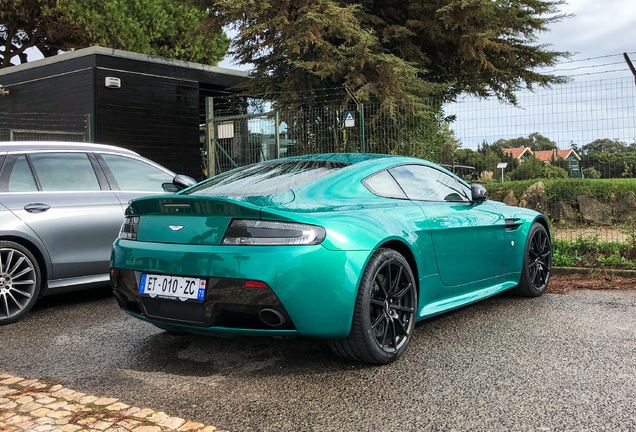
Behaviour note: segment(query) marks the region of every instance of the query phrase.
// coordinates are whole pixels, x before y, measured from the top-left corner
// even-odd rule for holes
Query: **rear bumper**
[[[218,246],[167,244],[121,240],[116,240],[111,257],[111,268],[121,269],[114,289],[121,307],[133,315],[160,326],[197,333],[259,334],[288,336],[297,335],[334,339],[341,339],[347,336],[350,330],[359,280],[372,251],[330,251],[320,246]],[[208,288],[203,306],[179,305],[179,301],[167,300],[150,306],[138,294],[138,276],[142,273],[154,273],[208,278]],[[262,307],[277,307],[289,320],[288,325],[275,329],[263,328],[262,323],[251,321]],[[271,288],[251,288],[247,291],[242,290],[245,279],[265,282]],[[193,320],[190,324],[182,319],[189,313],[187,307],[192,309]],[[166,316],[166,308],[183,308],[171,316]],[[222,319],[220,312],[231,311],[231,319]],[[224,295],[213,287],[230,288]]]

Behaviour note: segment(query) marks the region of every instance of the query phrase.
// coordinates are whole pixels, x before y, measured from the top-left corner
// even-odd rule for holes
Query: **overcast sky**
[[[457,114],[457,120],[451,126],[466,148],[475,148],[484,141],[491,142],[501,138],[508,139],[527,135],[537,132],[555,141],[560,148],[569,148],[572,143],[584,145],[596,139],[608,138],[630,143],[636,141],[636,88],[633,77],[622,56],[623,52],[631,53],[631,59],[636,64],[636,0],[572,0],[562,7],[562,11],[573,16],[551,26],[551,31],[541,34],[538,42],[551,45],[554,50],[572,52],[573,56],[553,69],[555,74],[571,77],[572,83],[546,90],[538,88],[534,93],[519,92],[519,108],[513,108],[494,100],[478,100],[474,98],[464,98],[457,103],[445,106],[446,114]]]
[[[630,53],[636,52],[636,0],[572,0],[562,7],[563,12],[575,15],[551,26],[551,31],[544,33],[540,36],[539,42],[551,44],[555,50],[568,51],[575,54],[571,60],[578,60],[615,54]],[[602,77],[631,76],[622,56],[616,56],[580,62],[566,63],[559,65],[557,69],[562,70],[561,74],[568,75],[577,75],[576,80],[585,79],[585,73],[592,73],[596,75],[589,75],[590,79],[598,79]],[[618,69],[623,71],[610,74],[604,73],[598,73]],[[599,65],[607,65],[602,67],[586,67]],[[632,55],[632,61],[636,61],[636,56]]]

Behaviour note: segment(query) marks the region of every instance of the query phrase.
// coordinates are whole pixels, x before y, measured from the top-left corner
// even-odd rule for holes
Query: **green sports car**
[[[216,335],[308,336],[327,339],[334,352],[343,358],[377,364],[393,362],[405,352],[417,321],[463,306],[510,289],[522,297],[539,297],[546,289],[551,271],[551,243],[547,220],[540,213],[487,200],[482,185],[470,185],[439,166],[421,159],[373,154],[323,154],[281,159],[242,167],[214,177],[171,196],[135,199],[130,205],[111,256],[111,284],[119,304],[127,313],[169,331]]]

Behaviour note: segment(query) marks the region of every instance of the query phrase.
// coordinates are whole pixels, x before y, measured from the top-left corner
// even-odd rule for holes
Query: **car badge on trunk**
[[[184,228],[184,226],[174,225],[169,225],[169,228],[174,231],[178,231]]]

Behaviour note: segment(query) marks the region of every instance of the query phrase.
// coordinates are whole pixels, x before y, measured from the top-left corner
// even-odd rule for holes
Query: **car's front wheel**
[[[535,222],[530,229],[526,244],[522,271],[519,284],[512,291],[519,296],[528,297],[537,297],[542,295],[546,290],[551,274],[551,258],[552,250],[550,237],[546,229],[542,224]]]
[[[350,335],[344,340],[330,342],[331,349],[342,358],[374,364],[386,364],[394,361],[404,353],[410,341],[416,321],[417,299],[416,283],[408,262],[400,253],[392,249],[380,248],[371,258],[363,274],[356,302]]]
[[[0,241],[0,325],[14,322],[18,320],[28,312],[34,304],[39,294],[41,281],[40,269],[37,261],[31,252],[26,248],[18,243],[7,241]]]

